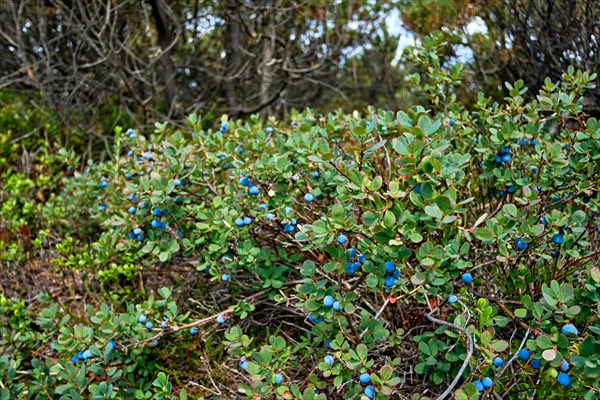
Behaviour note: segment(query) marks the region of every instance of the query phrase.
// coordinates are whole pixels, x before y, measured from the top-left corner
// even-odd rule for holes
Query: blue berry
[[[244,360],[239,363],[239,367],[244,370],[247,370],[248,366],[248,361],[246,360]]]
[[[266,216],[265,216],[268,221],[271,220],[275,218],[275,215],[271,213],[267,213]]]
[[[254,186],[252,186],[249,190],[249,194],[252,195],[258,195],[259,191],[258,187]]]
[[[395,270],[395,265],[394,263],[390,261],[386,261],[385,264],[386,271],[388,274],[392,274]]]
[[[562,234],[558,233],[553,235],[552,240],[555,244],[559,245],[563,243],[564,241],[564,237]]]
[[[516,244],[518,249],[521,250],[526,250],[528,248],[528,244],[521,239],[517,239]]]
[[[278,373],[275,376],[275,384],[278,385],[282,383],[283,379],[282,375]]]
[[[367,258],[365,254],[362,254],[358,256],[357,259],[360,262],[366,262],[367,260]]]
[[[526,349],[522,349],[518,352],[518,356],[521,360],[526,361],[530,358],[531,354],[532,353],[528,350]]]
[[[369,383],[371,380],[370,374],[369,374],[365,372],[360,375],[359,380],[362,383]]]
[[[83,359],[87,359],[92,358],[92,354],[90,350],[88,349],[89,350],[85,350],[82,355]]]
[[[71,359],[72,363],[76,364],[78,361],[79,360],[77,355],[73,355]]]
[[[136,212],[136,207],[132,206],[131,205],[128,209],[128,213],[133,214]]]
[[[156,220],[152,220],[151,225],[153,228],[157,229],[161,228],[162,224],[161,221],[154,219]]]
[[[344,234],[340,234],[337,239],[338,244],[343,245],[347,242],[347,238]]]
[[[229,281],[230,277],[229,278],[229,274],[223,274],[221,278],[223,282],[224,281],[225,282]]]
[[[181,184],[181,183],[180,179],[174,179],[174,185],[175,187],[179,187]]]
[[[145,315],[140,315],[138,319],[139,322],[141,323],[145,323],[147,319]]]
[[[563,335],[572,334],[578,335],[578,331],[576,327],[572,324],[565,324],[561,329],[561,331]]]
[[[569,370],[569,363],[565,360],[563,359],[561,366],[562,367],[560,367],[563,372],[565,372]]]
[[[392,276],[387,276],[385,279],[384,286],[389,289],[390,288],[394,286],[396,282],[396,279]]]
[[[495,367],[502,367],[504,363],[504,361],[503,359],[499,357],[495,357],[492,362]]]
[[[450,118],[449,121],[450,126],[454,126],[455,122],[454,118]]]
[[[328,365],[332,365],[334,362],[334,357],[330,355],[328,355],[324,357],[324,362]]]
[[[308,193],[304,195],[304,200],[307,202],[311,202],[315,199],[314,198],[313,194],[309,193]]]
[[[313,178],[318,178],[320,175],[318,171],[314,171],[312,174]]]
[[[248,217],[244,217],[243,220],[244,225],[250,225],[252,223],[252,219]]]
[[[114,350],[116,347],[116,342],[112,340],[111,340],[107,343],[107,347],[108,347],[112,350]]]
[[[224,317],[221,314],[217,316],[216,321],[219,324],[223,324],[225,321]]]
[[[328,308],[332,307],[334,303],[334,298],[330,295],[328,295],[324,297],[323,301],[323,305]]]
[[[294,226],[289,224],[286,224],[284,227],[284,232],[289,233],[295,232],[294,231]]]
[[[235,225],[239,227],[243,227],[245,224],[244,225],[244,220],[241,218],[237,218],[235,221]]]
[[[484,390],[484,386],[483,386],[482,382],[478,381],[472,381],[473,384],[479,392],[482,392]]]
[[[250,183],[249,179],[245,176],[243,176],[240,180],[240,185],[246,187],[250,185]]]
[[[530,366],[534,369],[538,370],[540,369],[542,364],[540,359],[534,359],[530,361]]]
[[[473,279],[472,275],[469,273],[463,273],[461,277],[462,282],[463,282],[467,284],[471,283]]]
[[[450,295],[448,298],[448,302],[452,304],[452,303],[456,303],[458,301],[458,297],[455,295]]]
[[[375,393],[374,389],[372,385],[368,385],[364,390],[364,392],[365,396],[369,398],[369,399],[373,399],[375,397]]]
[[[511,158],[510,154],[504,154],[502,157],[502,162],[506,163],[510,162]]]
[[[150,330],[154,327],[153,326],[152,322],[149,321],[145,323],[147,324],[145,325],[148,330]]]
[[[339,301],[335,301],[333,304],[332,308],[336,311],[340,311],[341,309],[340,303]]]
[[[273,128],[269,126],[270,127],[268,127],[265,129],[266,133],[270,133],[269,134],[273,132]]]
[[[356,273],[358,269],[355,267],[355,263],[351,262],[350,262],[346,264],[346,270],[345,270],[347,275],[352,275]]]
[[[538,142],[534,139],[532,139],[530,143],[532,147],[533,145],[533,147],[537,146]]]
[[[560,373],[559,373],[556,379],[559,384],[564,386],[568,386],[571,384],[571,380],[570,376],[562,372]]]
[[[190,334],[192,335],[196,335],[198,333],[198,329],[197,327],[194,327],[190,328]]]
[[[488,388],[492,386],[493,384],[493,380],[489,377],[484,377],[481,382],[484,387],[484,388]]]
[[[313,323],[317,324],[323,321],[324,319],[322,316],[318,315],[315,317],[311,312],[308,317],[309,321],[310,321]]]

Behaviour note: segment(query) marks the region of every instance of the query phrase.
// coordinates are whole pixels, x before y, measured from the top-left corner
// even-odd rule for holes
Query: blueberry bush
[[[493,102],[481,92],[475,105],[463,105],[452,90],[465,84],[461,64],[442,64],[439,56],[445,45],[438,33],[425,38],[421,47],[406,49],[406,56],[421,72],[410,77],[414,90],[423,97],[423,105],[393,112],[368,108],[364,113],[319,115],[310,109],[292,114],[290,121],[221,118],[218,124],[207,123],[200,115],[189,115],[185,129],[157,122],[153,131],[117,127],[110,160],[81,166],[73,152],[58,152],[56,162],[67,169],[47,200],[31,209],[14,205],[30,182],[14,174],[4,181],[2,215],[8,224],[36,226],[31,243],[0,241],[3,267],[8,271],[27,263],[28,254],[43,254],[61,282],[78,281],[80,285],[62,287],[68,297],[43,290],[36,298],[0,297],[0,399],[176,399],[195,398],[370,399],[597,398],[600,391],[600,226],[597,216],[600,199],[600,122],[581,111],[584,91],[594,88],[595,74],[568,69],[559,83],[548,80],[534,101],[525,102],[523,82],[506,83],[504,102]]]

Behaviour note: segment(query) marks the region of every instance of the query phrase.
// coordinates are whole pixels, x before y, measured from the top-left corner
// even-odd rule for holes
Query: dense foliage
[[[547,80],[535,100],[525,102],[523,81],[507,83],[504,101],[494,102],[481,93],[473,106],[460,105],[455,93],[462,83],[462,65],[442,66],[439,55],[445,47],[438,34],[406,53],[425,73],[411,77],[415,90],[428,98],[428,108],[417,106],[395,113],[369,108],[366,113],[318,115],[311,110],[293,114],[290,121],[221,118],[220,123],[207,125],[200,115],[189,115],[185,130],[157,122],[153,131],[116,128],[110,161],[80,166],[76,154],[62,149],[41,160],[51,178],[33,180],[11,170],[2,177],[2,218],[7,232],[1,241],[3,294],[0,300],[0,399],[218,398],[401,398],[424,399],[451,395],[458,399],[482,399],[492,392],[501,398],[595,398],[600,390],[600,229],[597,216],[600,199],[600,122],[582,113],[582,95],[594,86],[595,74],[568,69],[559,83]],[[47,271],[41,275],[36,260],[42,260]]]

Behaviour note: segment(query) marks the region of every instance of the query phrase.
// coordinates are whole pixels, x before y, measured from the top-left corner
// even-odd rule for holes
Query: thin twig
[[[425,315],[429,320],[435,323],[447,326],[457,330],[467,337],[468,347],[467,354],[463,363],[461,367],[456,376],[450,385],[436,400],[442,400],[446,398],[451,394],[461,378],[469,363],[471,359],[474,352],[474,342],[472,337],[466,329],[452,323],[438,319],[432,316],[433,313],[437,311],[440,307],[436,307],[427,314]],[[463,303],[459,301],[459,304],[466,310],[468,309]]]
[[[482,398],[486,399],[489,393],[493,388],[496,380],[502,376],[502,375],[507,368],[511,365],[518,356],[519,352],[524,346],[529,335],[530,331],[531,330],[526,330],[525,336],[524,337],[521,343],[519,348],[511,358],[500,370],[496,375],[496,379],[495,381],[494,379],[494,384],[487,389],[486,390],[483,395]]]

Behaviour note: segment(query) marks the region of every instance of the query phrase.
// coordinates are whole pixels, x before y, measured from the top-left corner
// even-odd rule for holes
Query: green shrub
[[[84,174],[77,173],[45,210],[81,215],[81,229],[101,229],[93,244],[93,256],[72,267],[92,267],[109,286],[124,271],[164,269],[183,264],[192,265],[216,296],[232,293],[197,319],[189,313],[180,314],[170,290],[160,290],[166,305],[152,299],[117,316],[103,305],[98,312],[88,306],[85,318],[73,324],[53,304],[37,317],[43,333],[23,337],[24,350],[12,344],[0,370],[5,376],[26,361],[30,378],[42,374],[59,386],[45,385],[70,399],[106,393],[112,384],[112,396],[169,396],[170,389],[155,395],[151,389],[166,386],[164,374],[155,385],[157,350],[148,345],[152,337],[171,338],[173,354],[190,339],[189,328],[215,324],[224,337],[210,333],[207,338],[227,347],[231,357],[227,363],[249,376],[238,388],[247,398],[369,398],[398,398],[398,393],[413,394],[414,372],[431,381],[430,393],[453,392],[456,399],[476,399],[481,381],[500,397],[594,398],[600,389],[599,255],[598,196],[600,173],[600,123],[582,113],[582,92],[594,87],[595,75],[569,69],[558,84],[548,81],[536,101],[525,103],[523,81],[508,84],[504,103],[491,103],[482,93],[474,109],[463,108],[452,93],[452,87],[461,84],[461,65],[446,67],[439,62],[440,37],[431,36],[420,49],[408,49],[413,61],[421,64],[428,74],[411,78],[417,90],[429,98],[431,109],[418,106],[396,113],[369,109],[367,114],[318,116],[310,110],[293,114],[291,126],[275,120],[230,121],[225,115],[220,126],[206,127],[196,114],[187,119],[188,131],[157,124],[154,132],[116,129],[113,162],[91,165]],[[54,341],[60,359],[32,357],[31,340]],[[137,321],[140,313],[150,314],[155,322],[164,314],[170,322],[168,328],[150,333]],[[14,376],[5,390],[18,392],[24,383],[32,393],[40,393],[35,380]],[[68,358],[87,348],[93,359],[72,364]],[[261,322],[252,318],[268,306],[278,313]],[[127,346],[128,352],[107,349],[109,339]],[[566,360],[570,384],[559,372]],[[578,328],[576,335],[562,330],[569,323]],[[522,349],[530,350],[528,359],[517,357]],[[358,381],[363,373],[370,374],[370,383]],[[503,366],[493,366],[495,357],[503,358]]]

